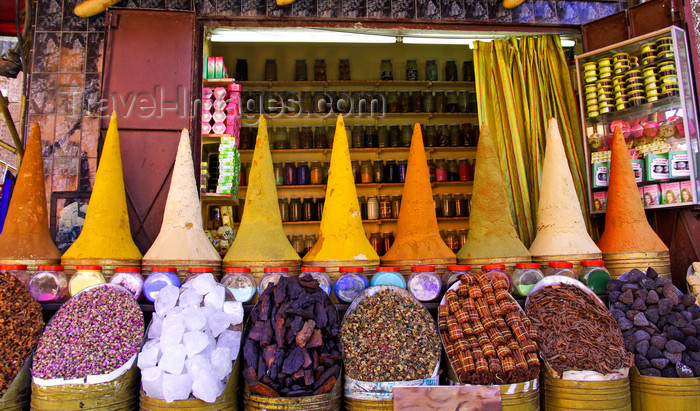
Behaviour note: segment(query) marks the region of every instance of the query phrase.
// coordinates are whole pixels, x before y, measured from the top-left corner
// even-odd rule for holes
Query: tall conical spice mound
[[[92,193],[89,202],[83,228],[78,238],[64,254],[61,259],[67,270],[77,264],[95,264],[104,266],[121,265],[140,265],[143,256],[132,239],[127,207],[119,137],[117,125],[116,113],[113,112],[105,139]]]
[[[519,238],[513,223],[503,178],[497,153],[487,125],[483,122],[477,150],[475,175],[472,196],[469,230],[467,241],[457,254],[458,260],[463,263],[475,265],[494,263],[505,263],[512,266],[519,261],[530,261],[530,254]]]
[[[651,252],[668,251],[668,248],[662,241],[648,223],[643,207],[639,200],[639,193],[624,137],[620,128],[616,127],[614,131],[611,159],[611,166],[609,182],[607,206],[604,231],[597,245],[604,254],[614,253]],[[642,269],[647,267],[636,267]]]
[[[182,266],[192,265],[217,266],[221,265],[221,258],[218,253],[204,233],[199,195],[195,179],[189,133],[186,128],[182,131],[165,207],[162,225],[158,236],[143,258],[143,265],[161,265],[158,263],[176,264],[180,261]]]
[[[537,231],[535,239],[530,248],[531,256],[535,259],[540,256],[555,256],[561,260],[567,260],[566,256],[570,256],[578,263],[581,259],[592,258],[600,258],[602,253],[588,234],[573,180],[565,153],[564,148],[556,119],[552,118],[549,123],[543,167],[537,218]]]
[[[362,262],[366,264],[379,264],[379,257],[367,238],[363,227],[354,179],[352,171],[346,130],[342,115],[337,120],[324,206],[318,241],[303,259],[304,264],[320,262]]]
[[[277,265],[298,267],[300,263],[300,258],[286,236],[282,224],[271,156],[266,118],[261,117],[258,132],[248,183],[244,209],[240,227],[233,243],[224,259],[224,266],[247,266],[251,262],[265,263],[270,262],[282,263]]]
[[[383,264],[414,265],[428,264],[436,262],[449,264],[456,262],[456,256],[440,236],[433,200],[428,167],[420,124],[415,124],[411,143],[399,217],[398,219],[396,237],[394,243],[381,259]]]
[[[27,142],[25,154],[19,170],[14,190],[9,205],[3,231],[0,235],[0,264],[25,264],[35,268],[39,264],[57,264],[60,260],[61,254],[50,237],[46,201],[43,159],[41,148],[41,131],[38,123],[34,122]]]

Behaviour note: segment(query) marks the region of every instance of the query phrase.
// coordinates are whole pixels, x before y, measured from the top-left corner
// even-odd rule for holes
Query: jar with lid
[[[151,267],[151,273],[149,274],[144,282],[144,297],[151,302],[155,302],[157,296],[161,289],[169,285],[174,286],[179,288],[181,286],[181,282],[177,274],[177,269],[173,267],[156,267]]]
[[[458,97],[458,111],[463,113],[468,111],[468,92],[463,90],[459,92]]]
[[[22,283],[28,286],[32,276],[28,273],[27,269],[27,265],[19,264],[4,264],[0,266],[0,271],[14,276],[18,278]]]
[[[306,81],[308,80],[307,71],[307,67],[306,60],[304,59],[297,59],[295,63],[295,78],[294,76],[295,81]]]
[[[383,160],[375,160],[373,164],[373,172],[374,182],[377,183],[381,183],[385,182],[385,168]]]
[[[443,194],[442,199],[442,213],[443,217],[455,217],[455,209],[454,200],[452,194]]]
[[[423,108],[424,112],[431,113],[435,112],[435,101],[433,93],[430,91],[426,91],[424,92],[423,93]]]
[[[468,237],[468,229],[460,229],[459,231],[458,229],[459,241],[459,245],[460,249],[465,245]]]
[[[544,271],[544,276],[561,275],[569,277],[578,280],[578,277],[573,268],[573,263],[566,261],[550,261],[548,267]]]
[[[451,125],[449,129],[449,143],[451,147],[459,147],[464,145],[462,128],[458,125]]]
[[[418,67],[417,63],[415,59],[408,59],[406,65],[406,80],[409,81],[417,81],[418,79]]]
[[[119,267],[115,267],[114,273],[110,279],[109,283],[121,286],[128,290],[137,301],[143,293],[144,279],[141,273],[141,267],[129,266],[121,266]]]
[[[412,272],[407,282],[407,288],[418,300],[423,302],[432,301],[439,297],[442,289],[442,281],[435,271],[435,266],[414,266],[410,268]]]
[[[320,149],[327,148],[328,144],[328,138],[325,126],[320,125],[316,127],[314,131],[313,138],[315,142],[315,148]]]
[[[310,167],[310,184],[314,185],[318,185],[322,184],[323,174],[323,168],[320,161],[312,161]]]
[[[453,252],[457,253],[459,250],[459,237],[456,230],[446,230],[445,241],[447,245]]]
[[[438,136],[437,138],[438,131],[436,125],[430,124],[425,126],[424,143],[424,147],[433,147],[437,146]]]
[[[434,162],[432,158],[428,158],[427,160],[427,164],[429,173],[429,177],[431,182],[435,182],[436,180],[436,173],[435,166]]]
[[[297,163],[297,170],[296,168],[297,176],[297,184],[300,185],[308,185],[309,183],[309,178],[310,176],[308,162],[301,162]]]
[[[309,252],[313,247],[315,244],[317,240],[316,235],[310,234],[304,236],[304,244],[305,254]]]
[[[298,92],[290,92],[286,94],[284,111],[287,113],[294,114],[301,112],[300,99]]]
[[[475,74],[473,61],[469,60],[464,60],[466,61],[463,61],[462,71],[463,81],[475,81]]]
[[[411,100],[410,95],[408,91],[401,91],[399,95],[400,111],[398,112],[407,113],[411,111]]]
[[[189,267],[187,271],[188,271],[188,273],[184,283],[186,283],[198,276],[202,274],[211,274],[213,278],[213,267]]]
[[[380,79],[383,80],[393,80],[393,69],[391,61],[391,59],[382,59],[380,66]]]
[[[330,167],[330,163],[329,161],[323,163],[323,182],[325,185],[328,181],[329,171]]]
[[[358,160],[351,160],[351,171],[353,175],[354,181],[356,183],[360,183],[361,181],[361,168]]]
[[[506,271],[506,266],[503,264],[490,264],[488,265],[484,265],[481,267],[482,271],[487,277],[492,284],[496,281],[500,280],[506,282],[506,289],[510,290],[512,285],[512,281],[510,277]]]
[[[393,244],[394,240],[394,236],[393,232],[386,232],[382,233],[382,237],[383,248],[386,254],[389,250]]]
[[[436,217],[442,217],[442,202],[440,201],[439,194],[433,194],[433,200]]]
[[[287,131],[285,127],[276,127],[275,130],[275,149],[290,149],[290,142],[289,137]]]
[[[441,147],[445,147],[449,146],[449,130],[447,125],[443,124],[438,127],[437,136],[437,141],[435,146]]]
[[[365,148],[365,138],[364,127],[360,125],[353,125],[351,134],[352,144],[352,148]]]
[[[528,296],[535,284],[545,277],[540,269],[540,264],[536,263],[517,263],[516,268],[511,276],[513,285],[512,288],[512,293],[518,296],[524,297]]]
[[[361,267],[339,267],[339,277],[336,281],[333,287],[334,294],[339,301],[346,303],[350,303],[365,289],[369,286],[369,282],[363,273],[364,269]]]
[[[398,125],[392,125],[389,129],[389,146],[392,147],[400,147],[402,144],[401,136],[402,134],[400,129]]]
[[[264,80],[267,81],[277,81],[277,69],[276,60],[274,59],[266,59],[266,62],[264,68]]]
[[[426,75],[426,81],[437,81],[438,79],[438,72],[437,67],[436,60],[430,59],[431,60],[426,60],[426,69],[425,67]]]
[[[264,267],[264,274],[259,283],[257,289],[258,293],[262,294],[268,286],[272,285],[276,285],[281,277],[288,277],[288,267]]]
[[[301,276],[309,275],[310,276],[319,283],[319,287],[329,296],[332,288],[331,278],[326,274],[326,267],[306,266],[301,268]]]
[[[370,220],[375,220],[379,219],[379,202],[377,198],[377,196],[369,196],[369,198],[367,202],[367,219]]]
[[[327,68],[325,60],[326,59],[318,58],[315,60],[314,67],[314,80],[317,81],[326,81],[327,79],[327,72],[326,74]]]
[[[388,219],[392,218],[391,200],[389,195],[381,195],[379,198],[380,219]]]
[[[379,232],[371,232],[369,237],[369,241],[371,245],[374,249],[376,253],[380,256],[384,254],[383,245],[380,234]]]
[[[351,80],[350,68],[350,64],[349,59],[345,58],[341,58],[340,60],[339,58],[338,73],[338,80]]]
[[[477,113],[478,109],[478,103],[477,96],[475,91],[470,91],[468,92],[467,93],[467,112],[472,113]]]
[[[397,168],[398,172],[398,182],[403,183],[405,182],[406,173],[407,169],[407,160],[399,160]]]
[[[301,147],[303,149],[312,149],[314,145],[313,138],[313,129],[309,126],[303,126],[300,133]]]
[[[251,142],[250,128],[246,127],[241,127],[240,129],[239,136],[240,140],[239,147],[240,150],[250,149],[252,147]]]
[[[283,91],[279,91],[275,92],[271,92],[271,96],[268,97],[269,112],[275,114],[279,114],[284,112],[285,92]]]
[[[305,254],[305,246],[304,242],[303,235],[292,235],[292,238],[291,243],[295,250],[299,255],[299,256],[303,258]]]
[[[386,160],[385,167],[385,182],[390,183],[398,183],[398,169],[397,165],[396,160],[390,160]]]
[[[459,281],[462,275],[471,275],[471,265],[448,265],[446,268],[446,272],[443,277],[443,284],[447,290],[455,283]]]
[[[471,170],[468,159],[462,158],[459,161],[458,165],[459,179],[461,181],[471,181]]]
[[[453,113],[458,112],[459,108],[458,100],[458,96],[456,92],[454,91],[448,91],[446,95],[446,108],[447,112]]]
[[[289,148],[292,149],[300,149],[301,147],[301,137],[299,127],[295,126],[290,126],[289,129],[288,135],[289,139]]]
[[[378,134],[377,127],[373,125],[368,125],[370,126],[365,127],[365,146],[368,148],[376,148],[378,144],[377,139],[378,141]]]
[[[388,129],[386,125],[381,125],[377,127],[377,147],[381,148],[385,148],[389,146],[389,133]]]
[[[446,163],[445,159],[436,159],[434,160],[435,164],[435,169],[436,181],[438,182],[442,182],[447,181],[447,170]]]
[[[604,261],[600,260],[583,260],[581,263],[581,267],[577,270],[578,279],[592,290],[595,294],[603,294],[607,293],[606,286],[611,277],[609,272],[604,266]]]
[[[318,221],[322,220],[324,204],[325,204],[325,199],[324,197],[320,197],[316,199],[316,210],[317,219]]]
[[[251,273],[251,269],[247,267],[227,267],[225,270],[225,274],[220,283],[226,287],[233,295],[236,302],[246,303],[250,302],[256,294],[257,289],[255,280],[250,273]]]
[[[313,99],[312,95],[310,91],[302,91],[300,105],[301,111],[304,113],[309,113],[313,112]]]
[[[400,213],[401,195],[394,195],[392,196],[391,197],[391,216],[390,218],[398,219]]]
[[[380,267],[377,267],[376,272],[371,280],[371,286],[386,285],[394,286],[406,289],[406,281],[400,271],[400,267],[394,266]]]
[[[363,220],[367,220],[367,200],[365,196],[359,196],[358,198],[358,202],[360,209],[361,219]]]
[[[303,215],[302,217],[303,221],[316,221],[316,210],[313,197],[304,197],[302,204],[302,209]]]
[[[361,165],[361,183],[372,183],[373,181],[373,169],[371,160],[362,160]]]
[[[371,113],[372,101],[373,92],[371,90],[367,90],[362,92],[361,91],[360,102],[359,101],[360,108],[360,112],[365,113]]]
[[[437,91],[436,90],[434,99],[435,101],[435,112],[438,113],[442,113],[446,112],[446,99],[445,92],[443,91]]]
[[[285,198],[279,198],[278,202],[279,204],[280,211],[281,221],[284,222],[290,221],[290,206],[289,201]]]
[[[299,197],[292,197],[290,203],[290,221],[296,222],[297,221],[302,221],[303,215],[302,205]]]
[[[459,181],[459,168],[457,162],[457,160],[453,159],[448,159],[446,165],[447,163],[447,181]]]
[[[397,92],[395,91],[389,91],[387,97],[387,104],[388,112],[391,113],[399,113],[400,111],[400,107],[399,96]]]
[[[86,265],[78,265],[74,274],[71,278],[68,285],[69,291],[69,295],[72,297],[80,291],[91,286],[99,284],[103,284],[106,282],[104,277],[102,274],[102,266]]]
[[[455,217],[465,217],[468,215],[467,210],[467,202],[464,193],[458,193],[454,195],[455,211]]]
[[[243,59],[239,58],[236,62],[235,73],[235,78],[239,81],[247,81],[248,79],[248,70],[247,59]]]
[[[416,90],[411,92],[411,110],[409,111],[419,113],[424,111],[423,104],[423,100],[421,91]]]
[[[456,63],[454,60],[447,60],[445,66],[445,81],[458,81],[458,75]]]
[[[412,127],[409,125],[404,125],[402,126],[401,127],[401,146],[406,147],[410,147],[411,140],[412,138]]]
[[[318,91],[313,95],[312,102],[312,111],[315,113],[319,113],[324,114],[328,112],[328,109],[326,101],[326,96],[323,91]]]
[[[275,180],[275,184],[279,186],[284,184],[284,167],[281,162],[274,162],[273,165],[273,169]]]

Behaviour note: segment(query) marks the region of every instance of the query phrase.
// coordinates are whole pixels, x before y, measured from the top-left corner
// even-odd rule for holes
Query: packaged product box
[[[219,57],[215,57],[215,78],[223,78],[223,57],[221,56],[217,56]]]
[[[668,156],[665,152],[664,154],[646,154],[646,181],[653,181],[664,180],[669,178],[668,164]]]
[[[671,151],[668,153],[669,163],[669,172],[670,178],[686,177],[690,177],[690,163],[688,153],[687,151]]]
[[[644,191],[644,187],[640,186],[638,187],[640,198],[643,207],[645,204]]]
[[[606,208],[607,196],[607,192],[605,191],[600,191],[598,192],[594,192],[593,195],[593,211],[604,211]]]
[[[644,186],[644,197],[645,201],[644,202],[645,206],[652,206],[660,204],[660,199],[659,195],[660,191],[658,184],[652,184]]]
[[[608,186],[609,162],[600,162],[592,164],[592,182],[593,188],[606,187]]]
[[[210,134],[211,132],[211,126],[209,122],[202,122],[202,134]]]
[[[663,204],[671,204],[680,203],[680,185],[679,181],[674,183],[663,183],[659,186],[661,186],[661,198]]]
[[[216,68],[216,58],[211,56],[210,55],[207,59],[207,74],[208,78],[212,79],[215,78]]]
[[[208,55],[203,55],[203,71],[202,69],[203,75],[202,79],[207,79],[208,73]]]
[[[694,192],[693,188],[692,183],[691,181],[684,181],[680,183],[681,201],[682,203],[693,202],[694,200]]]
[[[635,181],[638,183],[642,183],[644,180],[644,160],[638,159],[630,159],[632,167],[635,177]]]

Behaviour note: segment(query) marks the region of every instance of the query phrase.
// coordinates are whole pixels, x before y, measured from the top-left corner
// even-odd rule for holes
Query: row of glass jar
[[[271,114],[293,114],[306,113],[327,114],[334,113],[346,114],[350,113],[361,114],[412,113],[476,113],[478,109],[476,92],[467,90],[451,91],[423,91],[419,90],[375,91],[340,91],[328,90],[306,91],[296,91],[274,90],[260,91],[253,90],[243,92],[241,96],[241,108],[243,113],[248,114],[266,113]]]
[[[583,260],[579,269],[574,272],[573,263],[565,261],[553,261],[549,262],[547,267],[541,269],[541,265],[537,263],[517,263],[516,268],[511,276],[512,280],[511,293],[515,295],[524,297],[528,295],[533,288],[542,278],[554,275],[560,275],[579,280],[597,294],[602,294],[607,293],[606,286],[610,276],[602,260]]]

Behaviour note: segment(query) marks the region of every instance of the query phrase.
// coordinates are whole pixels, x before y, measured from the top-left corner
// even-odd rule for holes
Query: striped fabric
[[[529,247],[536,233],[536,218],[548,120],[552,117],[557,118],[569,164],[584,215],[588,217],[584,175],[585,170],[581,131],[576,102],[568,68],[558,36],[554,35],[515,37],[489,42],[475,42],[474,58],[475,64],[479,122],[487,124],[500,154],[500,162],[516,228],[524,244]]]

